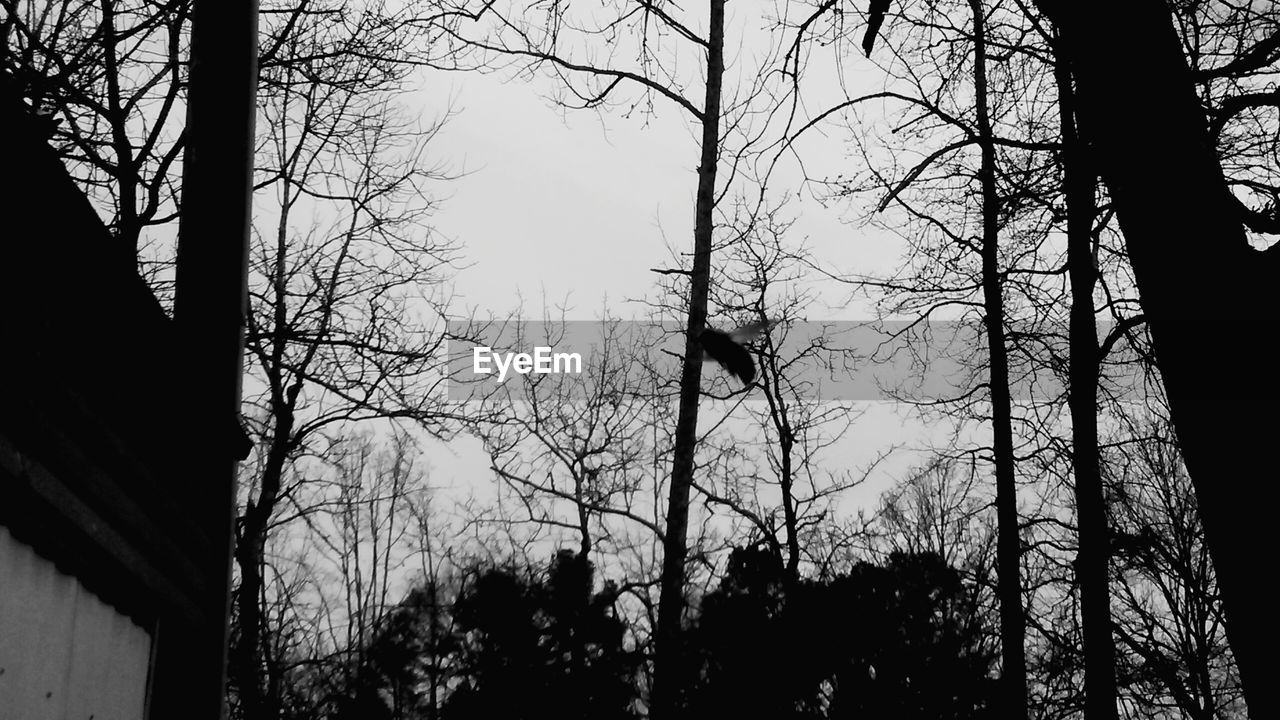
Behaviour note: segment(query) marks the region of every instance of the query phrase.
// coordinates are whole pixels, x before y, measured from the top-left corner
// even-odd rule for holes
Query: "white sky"
[[[495,75],[434,73],[425,81],[424,101],[430,113],[431,98],[454,98],[457,114],[442,128],[435,146],[438,157],[469,173],[443,189],[447,196],[433,223],[441,232],[464,243],[468,268],[456,276],[459,306],[502,314],[523,306],[525,317],[540,318],[543,305],[568,305],[567,319],[597,319],[606,301],[612,313],[625,318],[642,310],[624,302],[656,293],[654,267],[672,267],[666,244],[685,252],[692,250],[693,207],[698,150],[679,108],[659,106],[657,117],[646,119],[555,108],[547,97],[553,85],[503,81]],[[799,216],[793,230],[796,241],[806,238],[815,258],[838,270],[888,269],[897,257],[898,244],[882,234],[841,223],[839,208],[826,209],[807,195],[794,198],[787,210]],[[869,319],[866,307],[847,308],[839,304],[809,319]],[[798,177],[793,165],[773,186],[792,189]],[[847,293],[832,286],[832,304]],[[834,140],[826,152],[841,152]]]

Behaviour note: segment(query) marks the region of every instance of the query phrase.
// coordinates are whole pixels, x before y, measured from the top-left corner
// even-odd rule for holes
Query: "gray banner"
[[[987,339],[980,324],[953,322],[915,322],[835,321],[780,324],[748,347],[752,351],[757,383],[780,375],[787,387],[816,401],[901,401],[934,402],[969,396],[984,398],[987,375]],[[552,387],[565,399],[600,392],[602,388],[673,387],[678,380],[684,339],[682,324],[623,321],[578,321],[556,322],[513,321],[488,323],[450,323],[447,356],[450,399],[465,400],[499,393],[522,395],[530,384]],[[1047,402],[1065,399],[1065,369],[1067,365],[1067,338],[1064,326],[1017,328],[1007,336],[1014,398]],[[1104,367],[1103,391],[1126,395],[1142,389],[1145,370],[1123,338]],[[742,390],[740,382],[709,360],[703,370],[703,390],[721,396]],[[764,399],[757,388],[746,399]],[[1099,340],[1107,336],[1109,327],[1099,328]]]

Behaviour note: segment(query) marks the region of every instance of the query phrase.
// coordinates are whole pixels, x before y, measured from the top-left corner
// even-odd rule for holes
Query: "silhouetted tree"
[[[974,80],[978,143],[981,151],[980,180],[982,225],[981,248],[984,319],[989,357],[991,417],[993,436],[993,457],[996,487],[997,543],[996,558],[1001,625],[1002,681],[1002,708],[1008,718],[1027,718],[1026,662],[1024,645],[1026,624],[1021,577],[1021,530],[1019,522],[1009,366],[1005,321],[1004,277],[1000,259],[1000,244],[1002,202],[997,190],[996,149],[989,108],[990,98],[987,71],[986,12],[982,0],[970,0],[974,35]]]
[[[1276,483],[1258,479],[1275,476],[1272,442],[1278,428],[1271,409],[1280,404],[1280,374],[1253,359],[1270,356],[1270,333],[1259,330],[1274,323],[1272,290],[1280,261],[1280,243],[1257,250],[1245,228],[1268,214],[1249,212],[1233,194],[1213,134],[1251,107],[1275,106],[1275,99],[1242,93],[1234,103],[1218,106],[1212,125],[1196,82],[1272,70],[1278,59],[1274,11],[1254,18],[1226,42],[1228,61],[1218,52],[1191,67],[1171,11],[1182,4],[1147,0],[1127,4],[1122,14],[1106,3],[1038,1],[1037,5],[1062,29],[1065,56],[1077,86],[1077,111],[1081,133],[1093,150],[1125,238],[1186,464],[1192,481],[1224,601],[1228,634],[1240,668],[1251,717],[1268,718],[1280,715],[1280,705],[1266,669],[1278,644],[1270,579],[1255,565],[1257,548],[1271,546]],[[1243,173],[1231,182],[1248,186],[1255,173]],[[1187,3],[1193,14],[1210,4]],[[1221,387],[1228,378],[1237,392]],[[1252,3],[1242,12],[1257,15]]]
[[[995,686],[993,667],[995,656],[986,640],[987,630],[959,573],[933,554],[891,554],[883,566],[861,561],[846,574],[823,580],[804,580],[788,588],[783,560],[767,549],[747,548],[733,551],[721,588],[704,598],[698,623],[687,644],[687,652],[700,660],[686,671],[697,674],[687,690],[691,717],[855,718],[859,717],[942,718],[990,718]]]
[[[435,580],[430,580],[415,589],[386,617],[362,651],[353,655],[359,663],[348,676],[351,682],[335,689],[333,719],[338,720],[418,720],[432,720],[440,716],[440,709],[431,691],[432,675],[442,665],[435,660],[450,658],[458,646],[458,638],[451,631],[450,622]]]
[[[422,128],[418,119],[400,112],[396,103],[415,58],[407,47],[422,36],[388,8],[375,4],[339,9],[304,3],[263,14],[255,200],[249,276],[250,311],[247,318],[245,403],[253,407],[251,432],[259,441],[259,455],[242,480],[243,508],[236,537],[236,621],[228,672],[245,720],[273,720],[278,714],[262,646],[266,548],[308,478],[294,469],[298,459],[310,453],[331,454],[340,446],[345,423],[393,417],[429,422],[437,395],[434,359],[444,337],[435,327],[443,310],[434,289],[456,250],[451,242],[439,240],[426,223],[434,205],[428,185],[445,177],[425,156],[425,148],[439,124]]]
[[[790,635],[786,616],[790,580],[782,556],[767,547],[751,547],[732,550],[719,588],[702,599],[701,613],[685,641],[686,677],[683,687],[685,717],[758,717],[791,718],[816,717],[816,666],[797,657],[805,642]]]
[[[863,413],[850,399],[835,399],[821,384],[829,368],[851,367],[853,351],[843,346],[836,324],[808,323],[803,317],[817,305],[818,294],[805,269],[816,261],[792,228],[793,220],[784,214],[785,203],[765,207],[739,198],[724,224],[735,233],[712,272],[711,304],[722,317],[734,318],[733,325],[767,321],[772,327],[749,344],[757,371],[748,396],[754,401],[729,407],[731,433],[707,432],[701,441],[708,450],[698,462],[702,472],[693,486],[711,508],[724,508],[742,520],[750,536],[760,536],[783,561],[791,578],[801,577],[801,562],[820,567],[855,531],[832,521],[846,492],[860,484],[883,457],[876,458],[861,472],[827,460],[827,451],[838,446]],[[737,385],[726,396],[718,383],[705,390],[706,395],[732,403]],[[749,417],[746,429],[731,423]]]
[[[1117,675],[1124,680],[1124,701],[1141,713],[1156,717],[1163,708],[1176,707],[1183,717],[1193,720],[1214,720],[1243,717],[1240,680],[1225,634],[1222,605],[1196,501],[1167,419],[1155,419],[1132,430],[1143,435],[1115,448],[1112,465],[1110,520],[1114,527],[1115,627],[1119,645]]]
[[[159,239],[146,237],[147,229],[171,223],[177,217],[178,182],[184,139],[190,0],[102,0],[91,2],[4,0],[0,5],[0,67],[11,73],[16,85],[37,116],[45,119],[50,142],[110,228],[120,257],[136,258],[142,246]],[[168,264],[172,248],[143,253]],[[155,278],[147,266],[143,275],[154,282]]]
[[[608,582],[600,592],[593,592],[594,571],[591,564],[565,549],[556,555],[544,580],[533,579],[513,569],[491,569],[481,572],[452,609],[461,643],[455,672],[457,685],[443,707],[446,720],[552,718],[619,720],[634,717],[635,677],[639,657],[624,646],[624,624],[613,612],[616,591]]]
[[[836,584],[837,605],[831,610],[850,614],[861,622],[850,642],[864,665],[875,672],[860,673],[855,662],[843,671],[848,681],[833,698],[831,717],[862,717],[879,712],[882,717],[925,718],[969,718],[994,717],[997,697],[994,664],[996,654],[985,639],[988,633],[973,601],[973,593],[964,587],[959,573],[932,554],[903,555],[894,553],[882,567],[862,562]],[[811,612],[807,616],[822,617],[821,613]]]
[[[1096,190],[1098,181],[1086,149],[1079,140],[1074,113],[1074,92],[1065,59],[1055,63],[1061,131],[1064,196],[1067,214],[1068,269],[1072,291],[1070,315],[1069,399],[1072,421],[1072,456],[1076,518],[1079,548],[1073,567],[1080,593],[1085,695],[1085,716],[1087,720],[1117,720],[1115,654],[1110,611],[1108,529],[1098,441],[1098,407],[1099,363],[1103,359],[1098,349],[1094,294],[1099,272],[1095,258],[1093,228],[1097,219]]]
[[[690,500],[695,478],[703,351],[698,339],[706,328],[713,245],[717,231],[716,207],[728,184],[736,177],[745,148],[760,141],[755,117],[776,101],[767,88],[777,81],[773,67],[780,51],[771,44],[745,74],[736,94],[733,74],[726,89],[726,1],[716,0],[688,9],[641,0],[617,0],[596,8],[562,5],[549,8],[521,0],[499,2],[458,0],[455,13],[478,21],[474,27],[462,23],[452,33],[456,40],[478,54],[480,63],[508,63],[525,71],[546,70],[559,81],[563,106],[601,109],[616,103],[629,88],[642,94],[631,106],[651,113],[656,99],[677,106],[698,134],[697,185],[694,198],[692,251],[681,259],[682,266],[669,272],[689,279],[682,313],[685,327],[677,414],[663,531],[663,564],[653,660],[652,714],[656,718],[675,712],[665,668],[677,662],[671,648],[677,647],[685,613],[689,555]]]

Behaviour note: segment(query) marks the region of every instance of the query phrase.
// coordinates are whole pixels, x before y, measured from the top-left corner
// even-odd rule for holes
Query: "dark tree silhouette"
[[[892,554],[883,566],[860,561],[849,573],[824,580],[806,580],[789,587],[782,560],[767,549],[735,549],[720,587],[704,599],[700,619],[685,648],[696,661],[687,701],[691,717],[853,718],[861,717],[942,718],[988,718],[995,687],[993,665],[995,657],[976,607],[958,572],[933,554]]]
[[[797,653],[804,645],[790,634],[786,615],[788,578],[782,558],[767,548],[745,548],[732,551],[719,588],[704,598],[698,623],[686,640],[687,676],[682,684],[687,717],[732,717],[815,718],[821,716],[817,698],[818,675],[825,662],[798,661]]]
[[[190,137],[185,129],[184,110],[187,101],[188,69],[187,46],[192,8],[191,0],[63,2],[33,2],[29,0],[0,1],[0,67],[11,73],[16,87],[42,123],[47,139],[110,227],[113,249],[123,258],[138,259],[141,272],[164,301],[172,289],[155,275],[157,260],[172,271],[171,244],[163,232],[148,232],[176,220],[182,154]]]
[[[360,663],[348,673],[346,683],[339,684],[332,693],[335,720],[405,720],[409,718],[435,718],[440,716],[439,707],[424,679],[430,668],[439,667],[432,659],[446,658],[458,649],[458,639],[448,628],[438,589],[430,582],[413,589],[394,611],[389,614],[362,652],[354,654]]]
[[[1101,355],[1098,346],[1093,292],[1098,279],[1092,231],[1098,213],[1095,198],[1097,179],[1086,150],[1079,141],[1074,114],[1074,95],[1069,70],[1061,60],[1055,67],[1061,128],[1064,196],[1067,212],[1068,269],[1072,294],[1070,313],[1069,402],[1072,420],[1072,458],[1079,547],[1073,569],[1080,589],[1085,681],[1085,707],[1087,720],[1117,720],[1115,653],[1110,612],[1108,532],[1098,441],[1098,392]]]
[[[449,720],[493,718],[577,718],[583,720],[621,720],[634,717],[635,675],[639,657],[624,647],[625,625],[612,610],[616,592],[608,582],[600,593],[593,592],[593,566],[566,549],[554,558],[545,580],[534,580],[514,570],[492,569],[482,572],[456,603],[453,611],[461,641],[457,671],[459,683],[445,704],[443,715]]]
[[[987,68],[986,16],[981,0],[970,0],[973,26],[974,80],[978,142],[981,151],[980,180],[982,229],[981,244],[983,306],[989,364],[991,416],[996,493],[997,535],[997,570],[1001,625],[1003,709],[1008,718],[1027,718],[1027,683],[1025,649],[1026,620],[1023,605],[1021,574],[1022,551],[1018,508],[1009,360],[1006,339],[1005,277],[1001,267],[1000,246],[1002,203],[998,193],[996,148],[990,113]]]
[[[433,355],[444,343],[429,309],[434,286],[453,257],[452,242],[438,241],[426,223],[434,205],[429,188],[444,175],[426,158],[426,148],[439,124],[424,128],[395,105],[415,56],[407,48],[422,37],[404,24],[404,15],[389,16],[379,7],[365,7],[331,15],[303,5],[264,15],[264,45],[258,109],[260,136],[256,154],[258,209],[250,252],[249,312],[246,318],[247,382],[245,396],[260,449],[259,464],[244,476],[245,499],[236,538],[236,623],[228,668],[240,715],[246,720],[274,720],[277,716],[270,660],[264,656],[264,592],[269,588],[268,541],[286,531],[283,520],[309,479],[295,474],[295,463],[310,452],[334,457],[345,423],[407,417],[427,424]]]
[[[1277,428],[1272,409],[1280,403],[1280,376],[1259,359],[1270,356],[1270,332],[1258,332],[1274,325],[1272,289],[1280,260],[1280,244],[1261,251],[1252,248],[1245,231],[1247,215],[1231,192],[1210,133],[1210,124],[1167,3],[1151,0],[1129,3],[1120,15],[1101,2],[1060,3],[1042,0],[1037,4],[1062,30],[1064,49],[1076,86],[1080,131],[1093,150],[1125,238],[1186,464],[1190,474],[1223,598],[1229,638],[1239,666],[1251,718],[1276,717],[1280,706],[1266,670],[1277,642],[1270,578],[1257,570],[1256,551],[1274,545],[1271,528],[1276,496],[1273,443]],[[1274,62],[1273,37],[1240,54],[1240,63],[1257,69]]]

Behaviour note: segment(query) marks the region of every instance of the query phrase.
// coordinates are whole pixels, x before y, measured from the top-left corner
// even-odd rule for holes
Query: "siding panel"
[[[77,580],[65,574],[26,545],[14,539],[7,528],[0,526],[0,720],[143,720],[151,640],[148,632],[85,589]]]

